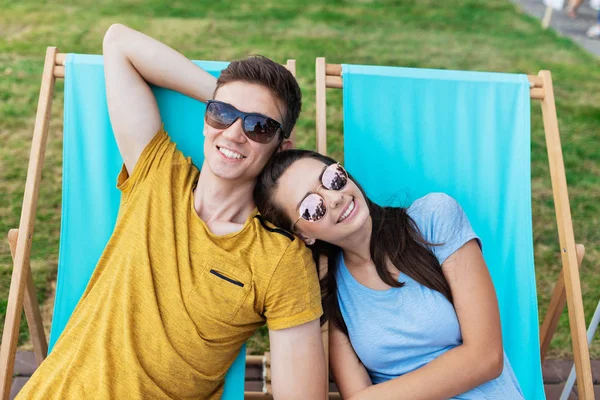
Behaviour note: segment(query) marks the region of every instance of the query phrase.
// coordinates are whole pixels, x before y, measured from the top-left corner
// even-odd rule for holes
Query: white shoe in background
[[[595,24],[587,30],[586,35],[590,38],[600,38],[600,24]]]

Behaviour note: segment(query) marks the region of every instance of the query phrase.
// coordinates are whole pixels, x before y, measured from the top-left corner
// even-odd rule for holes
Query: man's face
[[[280,132],[276,135],[270,143],[262,144],[248,139],[242,128],[242,120],[238,119],[232,125],[225,129],[216,129],[205,123],[204,128],[204,149],[205,161],[213,174],[221,178],[242,183],[255,180],[269,159],[275,152],[280,143]],[[238,81],[234,81],[226,84],[219,88],[213,99],[230,104],[242,112],[263,114],[283,124],[284,108],[268,89],[261,85]]]

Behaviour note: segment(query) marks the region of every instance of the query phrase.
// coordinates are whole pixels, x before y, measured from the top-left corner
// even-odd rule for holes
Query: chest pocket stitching
[[[243,283],[230,278],[213,269],[210,269],[210,273],[226,281],[238,286],[243,287],[244,287],[244,284]]]
[[[250,284],[252,280],[252,274],[243,270],[238,270],[225,264],[221,264],[218,268],[210,268],[209,265],[220,261],[213,259],[206,263],[207,267],[201,277],[199,283],[195,284],[188,297],[194,304],[196,311],[202,319],[209,317],[221,322],[228,323],[232,321],[242,307],[250,292]],[[227,309],[223,310],[222,305],[228,303],[232,306]]]

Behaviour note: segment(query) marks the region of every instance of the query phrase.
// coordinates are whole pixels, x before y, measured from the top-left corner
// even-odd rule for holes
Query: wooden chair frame
[[[594,399],[594,392],[582,297],[579,269],[584,256],[584,246],[575,243],[566,178],[559,133],[551,75],[550,71],[542,70],[536,75],[528,75],[531,99],[541,101],[544,128],[548,153],[551,178],[563,268],[555,286],[551,300],[540,331],[540,354],[543,361],[562,312],[567,304],[577,378],[579,399]],[[340,64],[327,64],[325,57],[316,58],[316,113],[317,151],[323,154],[327,153],[326,110],[326,88],[343,89],[342,68]]]
[[[0,400],[7,400],[10,395],[22,309],[24,308],[38,366],[47,357],[48,346],[29,262],[42,169],[44,163],[49,127],[50,114],[54,92],[55,80],[65,78],[65,66],[67,54],[58,52],[57,47],[47,47],[33,135],[19,228],[10,230],[8,238],[13,260],[13,269],[0,351]],[[265,373],[263,392],[245,392],[245,399],[272,399],[269,374]],[[268,355],[262,356],[247,356],[246,364],[261,364],[267,372],[270,367],[270,359]],[[285,66],[295,77],[296,73],[296,60],[288,60]],[[290,139],[295,143],[295,131],[292,131]]]

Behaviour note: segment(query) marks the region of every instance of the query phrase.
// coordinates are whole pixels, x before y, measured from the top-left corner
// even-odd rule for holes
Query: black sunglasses
[[[264,115],[256,113],[246,113],[238,110],[230,104],[214,100],[208,100],[205,115],[205,122],[212,127],[218,129],[225,129],[231,126],[238,118],[242,119],[242,128],[244,133],[249,139],[259,143],[265,144],[269,143],[282,128],[281,124],[277,121]]]

